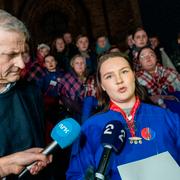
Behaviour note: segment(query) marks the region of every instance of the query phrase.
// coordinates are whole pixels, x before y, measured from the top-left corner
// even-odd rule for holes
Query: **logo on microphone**
[[[67,134],[68,132],[69,134],[69,129],[64,125],[62,123],[57,126]]]
[[[101,141],[103,145],[110,145],[115,151],[116,152],[120,152],[121,149],[124,145],[126,137],[126,133],[124,128],[121,122],[116,120],[112,121],[110,121],[110,122],[106,124],[103,130],[103,133],[101,137]]]
[[[121,133],[119,136],[119,138],[123,144],[125,137],[126,133],[125,135],[125,130],[123,129],[122,128]]]
[[[125,143],[126,134],[123,126],[121,122],[116,120],[112,121],[111,121],[106,124],[103,130],[103,133],[101,137],[101,142],[103,146],[104,149],[96,172],[95,175],[96,179],[100,179],[104,180],[105,179],[104,176],[105,175],[107,170],[108,170],[109,161],[111,154],[114,151],[117,155],[121,151]]]
[[[112,135],[113,134],[113,130],[115,129],[114,125],[116,124],[110,124],[106,125],[106,126],[103,134],[106,135],[107,134],[108,135]],[[125,138],[126,133],[125,135],[125,131],[126,130],[122,129],[120,131],[119,137],[118,135],[119,140],[123,143]]]

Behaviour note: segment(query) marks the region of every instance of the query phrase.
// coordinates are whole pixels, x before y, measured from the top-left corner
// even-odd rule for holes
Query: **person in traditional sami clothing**
[[[141,66],[141,70],[136,73],[137,78],[139,83],[146,88],[150,97],[153,102],[161,106],[162,107],[167,108],[174,112],[178,113],[180,116],[180,110],[179,112],[180,106],[180,75],[176,70],[169,68],[167,68],[158,63],[158,60],[156,55],[153,49],[149,47],[144,47],[139,51],[138,58]]]
[[[103,145],[100,143],[104,128],[107,123],[113,120],[116,120],[122,123],[127,135],[125,144],[120,154],[112,153],[105,176],[106,179],[117,180],[121,179],[121,173],[118,172],[118,166],[135,161],[144,159],[163,152],[168,151],[178,164],[180,165],[180,158],[179,154],[180,150],[180,140],[179,136],[180,132],[180,121],[179,116],[166,109],[159,107],[149,103],[145,102],[145,96],[139,85],[137,83],[134,72],[126,56],[118,52],[103,55],[99,60],[97,71],[97,84],[99,91],[100,103],[106,106],[103,112],[97,114],[86,120],[82,127],[81,135],[78,141],[73,145],[70,164],[67,173],[67,180],[71,179],[84,179],[88,173],[93,171],[96,172],[103,152]]]

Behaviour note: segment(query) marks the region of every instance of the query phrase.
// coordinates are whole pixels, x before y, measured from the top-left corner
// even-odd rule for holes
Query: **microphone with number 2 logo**
[[[113,151],[118,154],[122,149],[125,143],[126,135],[126,133],[121,122],[114,120],[115,121],[111,121],[106,124],[103,130],[103,133],[101,137],[101,142],[104,148],[99,164],[97,170],[95,174],[96,179],[99,180],[104,180],[104,176],[106,172],[107,168],[111,153]]]

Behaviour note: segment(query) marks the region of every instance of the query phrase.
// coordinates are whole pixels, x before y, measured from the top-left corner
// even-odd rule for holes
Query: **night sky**
[[[150,34],[157,34],[160,38],[161,41],[165,48],[169,49],[170,51],[170,47],[178,32],[180,32],[180,0],[139,0],[140,6],[141,16],[144,28],[145,28],[149,35]]]

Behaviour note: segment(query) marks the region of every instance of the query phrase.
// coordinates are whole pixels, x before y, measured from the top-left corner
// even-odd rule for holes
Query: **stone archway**
[[[19,1],[11,0],[3,0],[2,6],[14,15],[23,20],[30,31],[32,39],[34,46],[41,42],[50,43],[55,36],[61,34],[67,30],[71,32],[74,36],[80,33],[87,33],[91,40],[99,34],[109,35],[112,40],[119,43],[123,43],[127,32],[142,23],[141,22],[138,5],[138,0],[111,0],[110,4],[108,0],[37,0],[23,0]]]
[[[83,31],[87,31],[86,26],[85,22],[86,22],[85,18],[82,13],[81,7],[75,2],[77,1],[71,1],[71,3],[68,3],[68,1],[57,0],[53,0],[49,1],[47,0],[35,1],[31,0],[33,1],[27,1],[23,8],[23,10],[20,15],[22,20],[25,22],[27,26],[30,31],[33,43],[33,44],[37,44],[41,42],[50,43],[55,36],[60,35],[64,32],[68,30],[77,35],[77,32],[81,32],[83,27]]]

